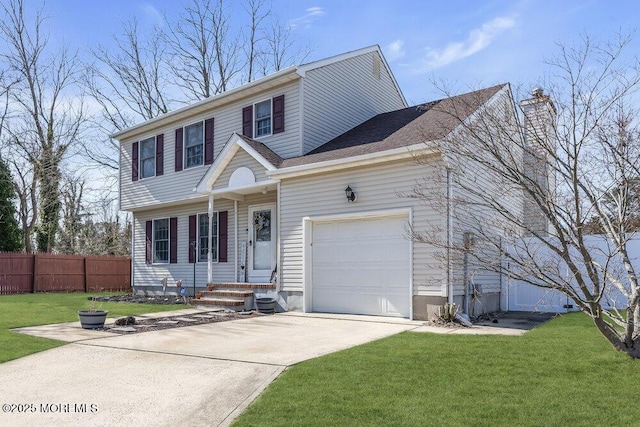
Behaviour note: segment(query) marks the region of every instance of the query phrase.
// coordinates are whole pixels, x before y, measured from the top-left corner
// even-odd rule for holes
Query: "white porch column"
[[[212,249],[213,223],[214,201],[213,193],[209,192],[208,211],[208,245],[207,268],[208,275],[207,278],[207,284],[213,283],[213,266]]]

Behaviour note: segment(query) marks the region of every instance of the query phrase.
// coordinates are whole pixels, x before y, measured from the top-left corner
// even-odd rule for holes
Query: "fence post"
[[[37,290],[37,278],[36,280],[37,274],[37,255],[35,252],[33,255],[32,280],[32,293],[36,294]]]
[[[89,290],[88,283],[88,279],[87,260],[87,256],[83,257],[84,278],[84,290],[86,294]]]

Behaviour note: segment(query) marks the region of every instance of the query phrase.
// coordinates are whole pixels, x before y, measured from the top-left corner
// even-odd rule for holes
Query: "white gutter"
[[[311,163],[297,166],[287,167],[276,170],[266,172],[269,177],[275,179],[281,179],[329,171],[347,167],[366,166],[378,163],[415,157],[416,153],[423,152],[420,154],[441,154],[435,144],[432,146],[427,146],[428,143],[420,143],[394,149],[331,160]]]
[[[136,234],[135,225],[135,216],[132,212],[131,217],[131,234],[132,232],[131,239],[131,287],[135,294],[135,273],[134,266],[136,253],[135,248],[135,232]]]
[[[216,107],[223,103],[232,101],[252,95],[251,89],[266,90],[276,85],[282,84],[300,77],[296,72],[298,67],[292,66],[267,76],[229,90],[178,109],[169,112],[138,124],[114,133],[110,135],[111,138],[119,140],[128,135],[144,129],[151,128],[158,123],[181,119],[184,116],[189,116],[196,112],[202,111]],[[286,79],[287,75],[291,79]]]

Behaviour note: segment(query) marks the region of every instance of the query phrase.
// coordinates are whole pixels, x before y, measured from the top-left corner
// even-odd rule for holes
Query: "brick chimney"
[[[520,101],[524,122],[525,153],[523,158],[525,173],[531,179],[542,189],[541,193],[546,197],[550,198],[555,197],[556,178],[555,173],[555,159],[553,154],[556,150],[556,138],[555,129],[557,112],[554,105],[549,96],[544,94],[543,88],[534,88],[532,92],[532,98]],[[530,231],[528,234],[539,233],[545,236],[549,231],[549,222],[540,210],[538,206],[530,196],[525,195],[524,208],[524,215],[525,223]]]

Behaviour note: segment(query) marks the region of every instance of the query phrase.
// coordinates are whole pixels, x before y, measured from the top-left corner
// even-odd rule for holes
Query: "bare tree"
[[[72,100],[70,91],[77,78],[77,55],[64,48],[54,54],[47,54],[47,38],[43,34],[42,25],[44,21],[42,10],[38,10],[32,26],[26,21],[22,0],[11,0],[0,6],[3,18],[0,22],[0,35],[8,46],[0,55],[6,67],[9,78],[15,82],[10,91],[11,109],[15,111],[11,121],[5,123],[3,138],[7,139],[12,147],[21,152],[31,168],[31,184],[24,182],[30,189],[34,179],[38,187],[38,207],[32,206],[30,211],[38,213],[37,244],[39,251],[51,251],[55,244],[55,237],[58,227],[60,204],[60,165],[67,155],[70,147],[77,141],[80,129],[85,120],[82,101]],[[34,200],[32,195],[20,200]]]
[[[270,72],[277,71],[289,66],[301,63],[306,59],[310,52],[308,46],[296,48],[296,41],[291,27],[285,23],[275,20],[273,25],[264,29],[263,36],[265,43],[264,53],[260,59],[259,63],[262,75],[266,75]]]
[[[69,254],[80,254],[78,240],[84,220],[90,215],[85,210],[83,204],[85,181],[67,175],[63,177],[64,183],[61,190],[63,198],[62,219],[62,227],[59,231],[57,248],[59,252]]]
[[[165,36],[167,43],[171,50],[173,59],[169,65],[178,85],[183,91],[188,101],[196,101],[209,97],[227,90],[233,79],[239,71],[240,63],[237,53],[241,48],[238,35],[231,33],[231,17],[222,0],[217,0],[213,5],[210,1],[202,0],[192,0],[191,4],[185,8],[184,13],[176,20],[165,19],[173,24],[168,26]]]
[[[560,53],[547,62],[552,71],[551,97],[536,89],[532,98],[521,103],[524,129],[513,129],[521,124],[509,112],[509,102],[481,108],[470,120],[455,111],[443,111],[449,118],[458,121],[459,130],[441,142],[441,149],[452,161],[451,172],[454,189],[446,201],[452,209],[458,240],[436,239],[432,233],[414,231],[414,238],[446,249],[459,257],[472,256],[477,267],[500,275],[508,263],[507,274],[513,279],[562,292],[574,301],[578,308],[591,317],[596,327],[616,349],[640,359],[640,284],[629,245],[636,229],[631,229],[634,202],[630,192],[636,187],[640,171],[640,145],[638,121],[628,108],[640,87],[640,66],[623,55],[631,38],[622,35],[614,43],[598,44],[586,36],[577,46],[559,45]],[[443,203],[442,198],[427,191],[424,183],[415,188],[413,195],[433,206]],[[598,239],[588,235],[586,225],[594,217],[605,232],[605,238]],[[624,297],[616,301],[616,294]]]
[[[261,57],[265,53],[261,50],[262,44],[262,35],[260,30],[265,19],[270,15],[271,11],[265,7],[265,0],[247,0],[244,6],[249,18],[249,24],[245,36],[244,48],[246,59],[246,70],[247,76],[246,81],[251,83],[255,78],[255,69],[256,69]]]
[[[89,94],[102,108],[102,118],[112,130],[120,130],[132,125],[137,121],[151,119],[169,111],[169,80],[163,64],[168,60],[159,30],[156,30],[143,41],[139,33],[137,20],[123,23],[123,36],[114,38],[116,52],[100,46],[92,53],[96,63],[90,65],[86,71],[87,76],[84,82]]]

